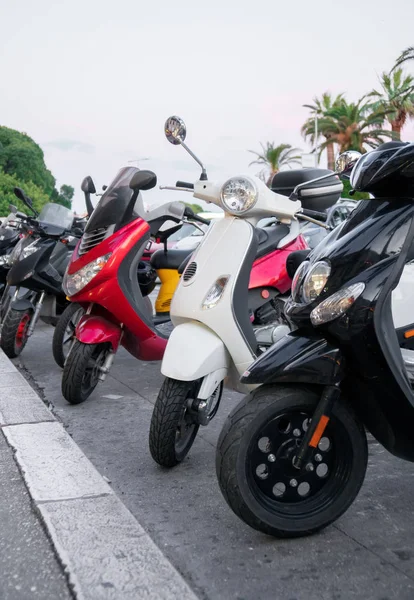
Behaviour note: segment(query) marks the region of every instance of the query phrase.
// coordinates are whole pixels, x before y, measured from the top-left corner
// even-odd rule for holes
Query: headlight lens
[[[294,302],[299,302],[299,294],[301,285],[304,277],[310,265],[309,261],[305,261],[300,264],[295,273],[292,282],[291,290],[292,298]]]
[[[345,313],[363,292],[365,288],[365,283],[360,282],[338,291],[323,301],[314,309],[312,311],[310,316],[312,325],[317,326],[332,321]]]
[[[202,309],[205,310],[210,309],[217,305],[223,294],[229,279],[229,275],[219,277],[210,289],[205,298],[202,304]]]
[[[70,274],[66,271],[63,282],[63,289],[66,295],[70,297],[76,294],[88,284],[102,269],[113,253],[109,253],[104,255],[89,263],[75,273]]]
[[[253,207],[257,201],[258,194],[257,189],[253,181],[243,177],[233,177],[224,184],[221,190],[221,202],[225,211],[236,215],[243,214]]]
[[[324,288],[330,275],[331,269],[330,265],[326,261],[321,261],[314,264],[309,270],[305,278],[302,289],[302,299],[305,304],[309,304],[317,298]]]

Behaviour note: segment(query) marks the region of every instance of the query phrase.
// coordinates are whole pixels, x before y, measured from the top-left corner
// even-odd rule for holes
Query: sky
[[[261,1],[209,0],[205,2],[191,0],[58,0],[0,0],[0,124],[25,132],[43,147],[46,162],[60,185],[69,184],[75,188],[74,209],[82,213],[84,205],[80,184],[85,175],[92,175],[97,188],[111,181],[120,167],[130,164],[155,171],[160,185],[173,185],[177,179],[195,181],[201,170],[181,147],[169,145],[163,134],[164,121],[172,114],[180,115],[187,124],[187,143],[206,165],[210,180],[245,173],[257,174],[261,167],[248,165],[255,158],[247,150],[260,150],[260,142],[288,143],[309,153],[310,148],[299,132],[309,113],[302,105],[325,92],[344,93],[351,102],[377,86],[380,73],[389,69],[403,49],[414,44],[414,0],[349,0],[337,3],[330,0]],[[156,189],[144,193],[148,206],[174,200],[192,201],[192,195]],[[402,139],[414,142],[414,120],[403,131]],[[414,75],[414,62],[406,64],[406,70]],[[324,157],[320,166],[327,166]]]

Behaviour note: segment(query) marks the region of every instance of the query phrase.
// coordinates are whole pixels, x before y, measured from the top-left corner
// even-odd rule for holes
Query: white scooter
[[[192,185],[177,181],[177,186],[166,188],[193,192],[195,198],[218,205],[225,211],[225,217],[212,223],[186,267],[171,303],[170,316],[175,327],[170,336],[162,363],[161,371],[165,379],[156,401],[150,427],[150,450],[154,460],[163,466],[171,467],[182,461],[191,447],[200,425],[207,425],[217,412],[224,381],[231,387],[245,393],[248,389],[239,383],[239,378],[260,352],[249,314],[248,295],[249,278],[259,242],[255,227],[260,218],[273,216],[286,225],[286,235],[280,240],[276,248],[283,248],[298,237],[300,230],[299,218],[322,224],[314,219],[315,214],[323,219],[323,214],[303,208],[312,188],[307,181],[298,185],[290,197],[272,192],[258,177],[238,176],[221,183],[208,181],[204,166],[184,143],[186,132],[185,123],[178,117],[170,117],[165,124],[165,133],[170,143],[182,145],[202,168],[201,178]],[[342,183],[331,173],[310,182],[326,179],[326,186],[316,186],[320,197],[328,188],[329,192],[342,192]],[[273,342],[290,330],[286,326],[278,325],[278,334],[273,326],[270,333]]]

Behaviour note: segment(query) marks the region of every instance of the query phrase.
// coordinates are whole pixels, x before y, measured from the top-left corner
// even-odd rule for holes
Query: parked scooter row
[[[84,314],[68,333],[69,348],[63,371],[62,392],[73,404],[84,401],[108,372],[120,344],[139,360],[162,360],[161,370],[165,378],[154,407],[149,440],[151,454],[158,463],[169,468],[182,461],[191,448],[200,426],[206,426],[217,413],[224,384],[247,395],[228,417],[217,447],[217,474],[224,497],[237,516],[256,529],[275,536],[292,537],[313,533],[337,519],[353,502],[363,482],[367,463],[366,427],[393,454],[414,462],[410,420],[414,415],[414,317],[409,290],[414,278],[413,255],[414,213],[414,144],[389,143],[363,156],[349,151],[338,158],[336,172],[309,169],[276,175],[270,189],[255,176],[236,176],[222,182],[211,182],[203,165],[186,144],[186,128],[180,117],[169,118],[164,129],[170,143],[183,146],[203,169],[196,183],[180,182],[168,189],[191,192],[195,198],[221,206],[226,216],[211,224],[195,252],[176,254],[167,248],[167,238],[186,220],[198,218],[181,203],[174,202],[145,213],[141,193],[156,186],[156,174],[132,168],[123,168],[101,198],[69,263],[64,280],[65,293]],[[343,187],[339,177],[351,178],[352,189],[372,193],[373,199],[360,202],[344,223],[328,234],[312,252],[303,240],[301,223],[310,221],[322,226],[323,211],[337,200]],[[174,270],[174,292],[167,315],[154,310],[147,295],[155,288],[152,271]],[[142,282],[139,278],[140,264],[150,236],[164,243],[165,249],[154,254]],[[275,217],[275,224],[263,230],[256,226],[263,217]],[[89,178],[82,186],[86,195],[95,187]]]

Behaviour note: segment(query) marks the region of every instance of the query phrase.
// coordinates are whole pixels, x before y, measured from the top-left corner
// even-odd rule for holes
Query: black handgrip
[[[177,181],[176,183],[176,187],[188,188],[189,189],[194,189],[194,184],[192,183],[181,181]]]
[[[202,217],[200,217],[196,214],[191,218],[194,220],[206,225],[210,225],[211,221]]]
[[[309,217],[316,219],[323,222],[326,222],[327,218],[327,214],[324,212],[315,211],[306,209],[302,209],[302,214]]]

